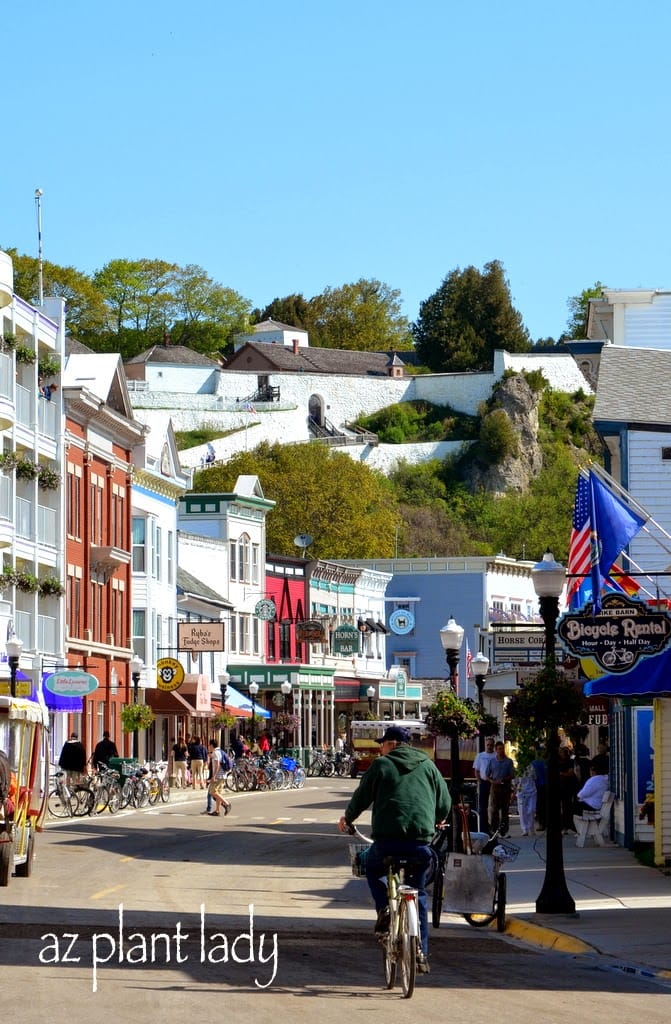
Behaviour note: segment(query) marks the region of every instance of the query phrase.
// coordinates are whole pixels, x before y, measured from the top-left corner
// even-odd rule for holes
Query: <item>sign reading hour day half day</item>
[[[601,610],[594,615],[591,603],[579,613],[563,615],[558,621],[557,634],[564,647],[577,657],[592,657],[600,667],[609,673],[625,673],[632,669],[641,659],[660,653],[671,642],[671,616],[665,611],[654,611],[643,602],[617,594],[608,594],[603,597]]]
[[[164,658],[158,660],[156,664],[157,674],[157,688],[163,691],[173,691],[179,688],[183,682],[185,677],[184,669],[182,665],[178,660],[170,658]]]
[[[195,653],[219,651],[224,651],[224,622],[178,622],[178,649]]]
[[[85,696],[95,691],[99,685],[97,678],[91,674],[80,670],[64,670],[50,674],[44,678],[44,687],[51,693],[62,696],[76,697]]]
[[[350,656],[358,654],[359,650],[360,637],[359,630],[353,625],[344,624],[336,627],[333,633],[333,640],[332,647],[333,653],[337,655]]]

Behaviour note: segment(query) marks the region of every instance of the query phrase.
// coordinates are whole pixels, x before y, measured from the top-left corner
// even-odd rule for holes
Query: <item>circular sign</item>
[[[254,611],[254,615],[258,618],[264,621],[271,621],[275,619],[276,615],[276,607],[274,601],[271,599],[261,599],[256,605]]]
[[[400,635],[405,635],[409,633],[414,629],[415,623],[414,614],[409,610],[399,608],[393,611],[388,619],[388,624],[393,633]]]
[[[78,670],[65,670],[52,673],[44,678],[44,687],[50,692],[57,695],[74,697],[85,696],[95,691],[99,684],[97,678],[91,674]]]
[[[184,681],[184,669],[181,663],[175,659],[169,658],[158,659],[156,664],[157,672],[157,688],[164,691],[172,691],[178,689]]]

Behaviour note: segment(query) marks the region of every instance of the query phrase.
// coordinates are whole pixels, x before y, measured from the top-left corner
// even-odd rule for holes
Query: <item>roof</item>
[[[209,357],[186,346],[161,344],[153,346],[149,349],[125,361],[127,365],[155,363],[178,365],[205,366],[217,367],[219,363]]]
[[[671,377],[671,351],[605,345],[601,352],[596,400],[593,415],[594,422],[634,423],[667,426],[671,425],[671,391],[667,383]]]
[[[182,568],[178,566],[176,576],[177,592],[186,595],[193,597],[227,608],[231,608],[234,606],[228,600]]]
[[[389,376],[389,365],[402,365],[402,357],[393,351],[377,352],[305,347],[300,347],[297,352],[285,346],[258,342],[248,342],[227,360],[225,369],[250,370],[249,360],[250,356],[255,360],[255,367],[263,367],[281,372],[296,372],[319,373],[334,375]]]
[[[278,330],[307,333],[306,332],[305,328],[289,325],[269,318],[252,326],[252,333],[262,333],[271,330]]]

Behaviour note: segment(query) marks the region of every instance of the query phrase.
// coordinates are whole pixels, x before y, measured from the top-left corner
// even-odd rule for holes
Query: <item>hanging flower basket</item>
[[[38,486],[43,489],[48,490],[56,490],[60,487],[61,481],[61,476],[57,471],[46,465],[40,464],[38,467]]]
[[[426,717],[426,723],[428,730],[432,735],[455,736],[462,738],[469,738],[478,735],[481,716],[479,705],[469,698],[461,698],[451,690],[443,690],[438,692],[434,703],[429,706]]]
[[[30,593],[34,593],[38,591],[39,587],[39,582],[36,576],[25,571],[5,566],[0,576],[0,592],[4,592],[7,588],[14,587],[23,592]]]
[[[563,674],[552,669],[544,668],[532,679],[521,685],[506,705],[507,732],[514,741],[522,738],[540,740],[561,727],[567,729],[586,721],[587,703],[580,689]]]
[[[146,704],[130,704],[123,707],[121,711],[122,730],[127,733],[149,728],[154,720],[154,713],[150,706]]]
[[[234,715],[229,712],[219,712],[213,716],[213,724],[219,728],[232,728],[236,723],[236,719]]]
[[[39,592],[40,596],[63,596],[65,589],[60,579],[54,576],[47,576],[39,580]]]
[[[289,733],[293,733],[297,731],[300,725],[300,719],[296,714],[280,712],[272,719],[272,730],[275,735],[279,735],[285,732]]]

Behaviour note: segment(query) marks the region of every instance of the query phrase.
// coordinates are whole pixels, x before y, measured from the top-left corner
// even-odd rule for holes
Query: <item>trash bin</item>
[[[116,771],[116,772],[121,782],[124,781],[125,776],[131,774],[133,769],[137,766],[137,762],[135,758],[131,757],[121,758],[123,757],[109,758],[109,769]]]

